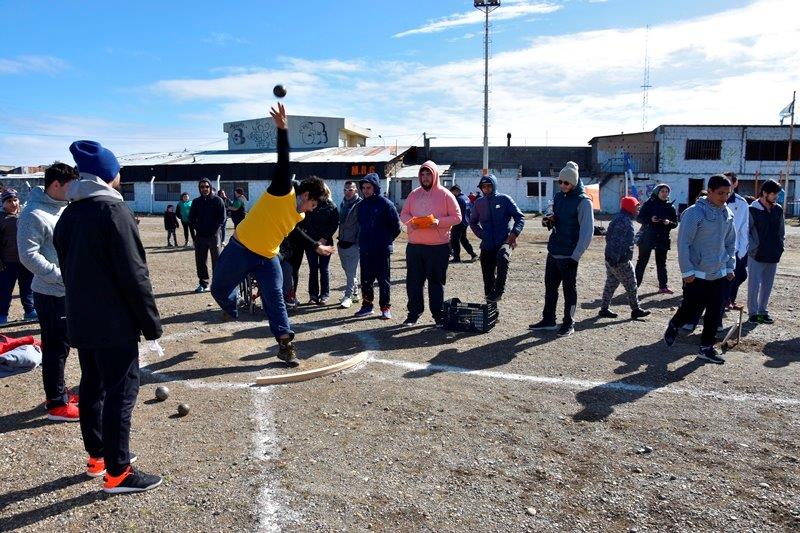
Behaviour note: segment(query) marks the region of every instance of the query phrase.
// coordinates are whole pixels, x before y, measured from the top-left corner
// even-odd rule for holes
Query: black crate
[[[467,303],[462,302],[457,298],[453,298],[445,301],[443,305],[444,325],[445,329],[476,332],[483,333],[487,332],[493,328],[497,321],[499,313],[495,302],[481,304]]]

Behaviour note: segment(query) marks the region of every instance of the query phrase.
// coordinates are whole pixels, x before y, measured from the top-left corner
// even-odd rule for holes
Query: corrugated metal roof
[[[415,178],[418,177],[419,171],[422,165],[410,165],[402,168],[398,171],[395,177],[401,179]],[[437,165],[440,173],[440,176],[444,174],[449,170],[451,165]]]

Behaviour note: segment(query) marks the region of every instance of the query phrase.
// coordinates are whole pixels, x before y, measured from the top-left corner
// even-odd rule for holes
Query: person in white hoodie
[[[62,212],[68,204],[66,197],[67,186],[79,177],[77,171],[69,165],[56,162],[45,171],[44,186],[31,189],[28,201],[19,219],[17,242],[20,261],[33,275],[32,287],[35,307],[41,329],[42,347],[42,373],[48,419],[59,421],[79,421],[78,396],[67,391],[64,378],[64,370],[69,351],[66,328],[65,307],[65,290],[57,255],[53,242],[53,232]]]
[[[732,191],[727,203],[728,207],[734,215],[734,225],[736,233],[736,262],[734,278],[729,284],[724,303],[726,310],[739,310],[744,308],[736,302],[739,288],[747,279],[749,227],[749,205],[745,199],[736,192],[738,178],[734,172],[726,172],[722,174],[731,181]]]

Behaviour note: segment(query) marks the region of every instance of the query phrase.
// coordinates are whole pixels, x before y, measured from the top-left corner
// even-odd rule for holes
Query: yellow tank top
[[[275,196],[267,192],[263,194],[247,214],[245,218],[236,228],[235,236],[246,248],[255,253],[270,259],[276,256],[279,252],[280,245],[299,222],[303,220],[305,215],[297,212],[295,193],[293,189],[289,194],[282,196]]]

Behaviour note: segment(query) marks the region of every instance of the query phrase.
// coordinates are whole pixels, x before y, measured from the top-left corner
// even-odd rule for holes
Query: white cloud
[[[244,44],[249,42],[247,39],[224,32],[213,32],[202,40],[204,43],[220,46],[224,46],[238,44]]]
[[[53,75],[68,69],[68,63],[61,59],[53,56],[45,55],[21,55],[14,58],[0,58],[0,75],[5,74],[44,73],[44,74]]]
[[[459,26],[483,24],[485,16],[482,11],[474,10],[458,13],[434,20],[430,20],[422,26],[394,34],[393,37],[400,38],[411,35],[441,32]],[[527,0],[507,1],[506,4],[493,12],[492,21],[509,20],[533,14],[542,14],[551,13],[559,10],[562,6],[547,2],[532,2]]]

